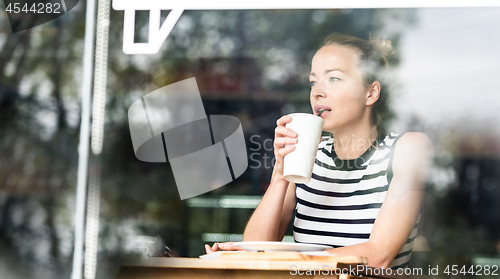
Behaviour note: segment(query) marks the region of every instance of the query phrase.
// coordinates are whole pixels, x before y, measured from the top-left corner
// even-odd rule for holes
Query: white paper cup
[[[324,122],[324,119],[316,115],[303,113],[295,113],[289,115],[293,120],[285,126],[298,134],[298,141],[295,145],[296,149],[284,156],[284,165],[283,174],[285,179],[290,182],[299,183],[306,183],[310,181],[319,143]]]

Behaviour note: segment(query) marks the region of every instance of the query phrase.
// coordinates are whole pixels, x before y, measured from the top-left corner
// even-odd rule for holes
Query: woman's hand
[[[211,253],[222,250],[231,251],[245,251],[245,250],[239,247],[234,246],[233,243],[234,242],[226,242],[224,243],[213,243],[215,244],[211,247],[207,244],[205,244],[206,253],[208,254]]]
[[[295,150],[295,144],[298,142],[297,135],[294,131],[284,126],[292,121],[292,117],[286,115],[277,120],[277,126],[275,129],[274,149],[275,161],[275,172],[276,178],[283,178],[283,166],[284,156]]]

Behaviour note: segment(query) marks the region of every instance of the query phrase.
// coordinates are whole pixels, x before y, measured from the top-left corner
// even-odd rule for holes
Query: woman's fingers
[[[283,126],[277,126],[275,129],[275,134],[277,135],[286,136],[294,138],[297,137],[297,133],[296,133],[292,130]]]
[[[208,254],[211,253],[215,252],[219,250],[218,243],[213,243],[215,244],[211,247],[207,244],[205,244],[206,253]]]
[[[297,143],[298,141],[298,139],[297,138],[281,137],[280,138],[276,138],[274,142],[274,147],[277,149],[282,148],[286,145],[293,145]]]
[[[284,126],[286,124],[291,122],[292,120],[291,116],[285,115],[283,116],[277,120],[276,124],[278,125],[276,126]]]
[[[211,251],[215,251],[214,252],[219,250],[220,247],[219,246],[218,247],[219,243],[214,243],[211,249],[213,250]]]
[[[298,142],[297,137],[297,133],[290,129],[285,127],[285,124],[290,123],[293,119],[289,116],[286,115],[277,120],[277,126],[275,129],[275,138],[274,142],[275,156],[278,163],[282,161],[284,156],[291,152],[295,149],[295,144]]]
[[[298,139],[296,138],[282,137],[280,138],[276,138],[274,143],[275,153],[276,151],[275,156],[279,156],[282,157],[291,152],[295,149],[295,145],[298,141]]]
[[[219,246],[220,249],[225,250],[233,251],[236,250],[245,250],[241,248],[233,245],[233,242],[226,242],[224,243],[220,243]]]
[[[296,148],[295,145],[288,145],[283,148],[282,148],[277,151],[279,156],[283,157],[288,154],[292,152]]]
[[[219,245],[220,249],[225,250],[233,250],[233,247],[232,242],[228,242],[224,243],[220,243]]]
[[[275,159],[275,169],[276,167],[278,177],[283,175],[283,166],[284,156],[296,149],[295,148],[295,144],[299,141],[297,139],[298,135],[291,129],[284,126],[292,121],[292,117],[286,115],[279,118],[276,123],[278,125],[275,129],[275,138],[273,143]]]
[[[222,245],[221,249],[226,250],[240,250],[244,251],[245,250],[237,246],[234,246],[234,242],[224,242],[226,243],[221,243],[218,245]]]
[[[214,252],[208,244],[205,244],[206,253],[209,254]]]
[[[207,244],[205,244],[206,253],[208,254],[211,253],[222,250],[232,251],[235,250],[240,250],[244,251],[244,249],[237,247],[233,245],[233,242],[227,242],[223,243],[213,243],[215,244],[211,247]]]

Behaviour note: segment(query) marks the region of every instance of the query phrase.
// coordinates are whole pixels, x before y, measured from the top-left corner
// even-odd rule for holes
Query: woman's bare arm
[[[282,227],[287,226],[293,213],[294,205],[290,204],[295,202],[295,185],[285,180],[283,176],[283,168],[284,156],[294,150],[296,141],[297,134],[284,126],[292,121],[291,117],[286,115],[277,120],[277,126],[275,130],[274,149],[275,159],[275,163],[269,187],[258,206],[254,212],[247,225],[243,237],[243,241],[280,241],[284,234]],[[289,188],[294,188],[288,192]]]
[[[288,186],[283,200],[280,199],[281,191],[269,190],[269,188],[258,207],[253,214],[245,230],[243,238],[244,241],[281,241],[285,234],[293,214],[296,205],[295,188],[295,184],[287,182]],[[206,252],[211,253],[220,250],[242,250],[240,247],[233,246],[233,242],[227,242],[223,243],[215,243],[211,248],[209,245],[205,245]],[[278,186],[274,185],[275,189],[279,189]],[[281,209],[281,214],[277,214]]]
[[[282,180],[271,183],[260,203],[254,212],[247,225],[243,237],[243,241],[281,241],[285,233],[292,216],[295,205],[295,184]]]
[[[388,268],[408,238],[415,224],[419,214],[422,201],[425,191],[425,184],[429,169],[431,165],[433,153],[433,148],[430,140],[424,133],[407,133],[396,143],[393,165],[393,177],[386,197],[375,222],[372,232],[368,241],[364,243],[329,250],[329,252],[339,255],[357,255],[367,257],[369,266]]]
[[[288,228],[294,212],[296,207],[296,187],[295,183],[290,182],[287,191],[283,208],[279,230],[278,237],[278,241],[281,241],[285,235],[286,231]]]
[[[295,206],[295,185],[286,181],[283,177],[283,166],[284,156],[294,150],[297,142],[297,134],[284,126],[292,121],[291,117],[286,115],[277,120],[277,126],[275,130],[274,149],[275,159],[275,163],[271,180],[270,185],[258,206],[249,221],[244,232],[243,241],[277,241],[282,239],[293,214]],[[233,250],[237,248],[232,246],[233,243],[215,243],[213,247],[205,246],[207,253],[215,252],[219,249],[228,250]]]

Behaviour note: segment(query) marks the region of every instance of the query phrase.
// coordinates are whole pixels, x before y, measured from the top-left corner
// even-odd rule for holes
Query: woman
[[[305,184],[288,183],[283,177],[283,157],[293,151],[298,140],[296,134],[284,126],[292,121],[290,116],[283,116],[277,122],[274,144],[276,161],[269,187],[248,223],[243,236],[243,241],[281,241],[297,206],[297,213],[294,220],[294,237],[296,242],[332,245],[334,248],[327,251],[337,255],[357,255],[367,257],[369,266],[399,268],[408,265],[418,224],[420,208],[424,193],[425,181],[432,155],[432,145],[426,134],[409,132],[403,135],[385,134],[381,129],[386,97],[381,82],[379,64],[387,64],[386,56],[392,52],[390,41],[361,39],[344,35],[335,34],[328,37],[313,58],[310,79],[311,86],[310,99],[314,114],[321,109],[326,110],[320,116],[326,120],[322,130],[332,133],[320,142],[311,181]],[[217,243],[212,247],[206,245],[207,253],[219,250],[235,250],[231,243]]]

